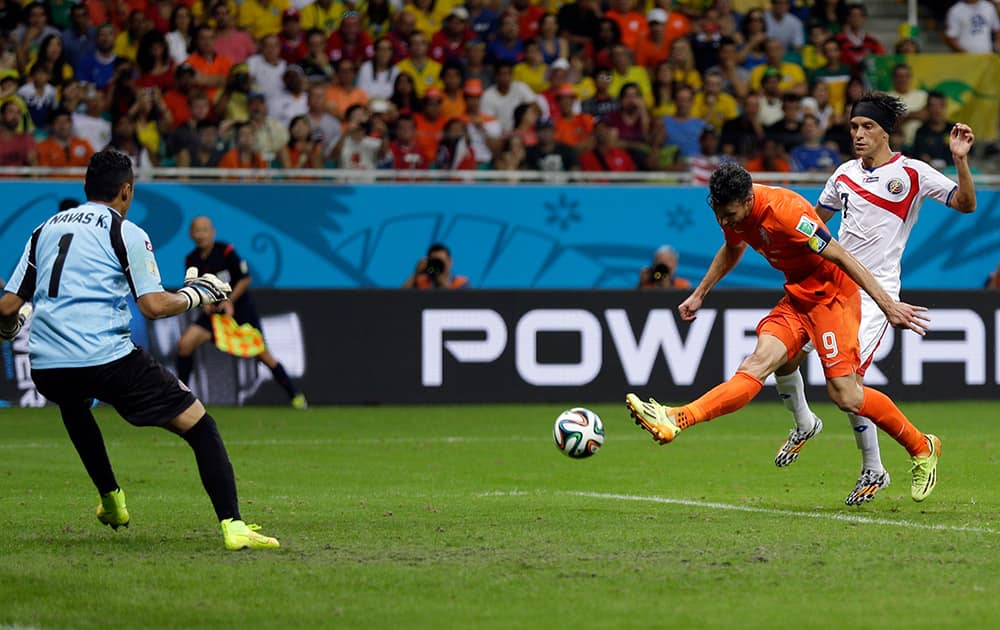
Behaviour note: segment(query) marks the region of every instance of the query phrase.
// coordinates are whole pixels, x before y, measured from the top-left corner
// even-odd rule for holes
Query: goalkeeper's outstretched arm
[[[137,301],[140,310],[144,316],[150,319],[157,319],[174,316],[189,310],[210,304],[214,304],[227,299],[232,292],[230,285],[222,281],[212,274],[197,275],[197,269],[193,267],[187,269],[183,288],[176,292],[163,291],[145,294],[139,297]]]

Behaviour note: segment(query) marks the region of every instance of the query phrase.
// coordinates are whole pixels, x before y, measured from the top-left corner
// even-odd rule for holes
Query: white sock
[[[880,472],[885,470],[881,460],[876,427],[868,418],[851,413],[847,413],[848,417],[853,428],[858,448],[862,451],[863,468]]]
[[[815,420],[804,394],[804,383],[800,371],[797,369],[790,374],[782,376],[775,374],[776,388],[784,405],[794,416],[798,430],[805,432],[811,431],[815,425]]]

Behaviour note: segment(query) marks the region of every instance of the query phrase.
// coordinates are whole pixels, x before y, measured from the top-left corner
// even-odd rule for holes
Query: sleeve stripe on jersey
[[[841,209],[818,202],[818,205],[823,208],[824,208],[833,212],[839,212],[842,210]]]
[[[32,234],[29,247],[28,264],[21,283],[17,290],[16,294],[22,299],[29,302],[33,300],[36,287],[37,272],[36,257],[37,244],[39,239],[42,226],[39,226]]]
[[[945,205],[950,207],[950,203],[954,195],[958,190],[958,186],[955,186],[949,193],[946,199],[945,204]]]
[[[124,274],[127,280],[132,294],[134,298],[138,298],[136,291],[131,272],[126,248],[122,234],[122,218],[115,212],[109,211],[111,215],[111,221],[110,238],[113,250],[122,268]]]

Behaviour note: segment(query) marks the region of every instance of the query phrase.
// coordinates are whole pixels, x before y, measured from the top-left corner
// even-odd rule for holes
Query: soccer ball
[[[589,457],[596,453],[603,444],[604,440],[604,429],[603,424],[599,416],[591,410],[584,408],[572,408],[561,413],[556,420],[553,431],[553,435],[556,446],[566,455],[575,459],[580,459]]]

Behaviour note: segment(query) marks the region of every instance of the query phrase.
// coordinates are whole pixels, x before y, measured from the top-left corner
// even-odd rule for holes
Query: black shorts
[[[251,305],[245,306],[241,306],[234,309],[234,318],[238,325],[248,323],[258,330],[263,332],[260,320],[255,307]],[[192,323],[214,334],[211,320],[211,316],[202,311]]]
[[[120,415],[135,426],[164,426],[197,401],[190,390],[143,349],[137,347],[134,351],[119,359],[103,365],[72,368],[31,369],[32,379],[38,391],[49,400],[61,406],[88,404],[94,398],[113,406]]]

